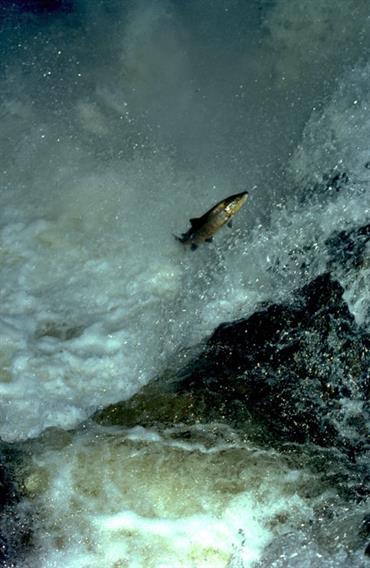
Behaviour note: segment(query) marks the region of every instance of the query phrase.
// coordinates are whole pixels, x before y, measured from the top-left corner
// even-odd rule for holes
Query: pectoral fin
[[[209,243],[213,242],[213,237],[208,237],[210,238],[205,239],[205,242]]]
[[[198,245],[197,245],[193,243],[191,245],[191,250],[194,251],[198,248]]]
[[[232,228],[233,222],[232,224],[232,220],[230,220],[227,224],[228,227],[231,228]]]

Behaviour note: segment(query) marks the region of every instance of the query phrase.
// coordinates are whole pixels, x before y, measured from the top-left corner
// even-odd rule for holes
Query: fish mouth
[[[245,192],[241,193],[239,198],[238,201],[239,202],[241,202],[241,204],[244,204],[247,200],[249,198],[249,194],[246,190]]]
[[[230,204],[234,203],[241,204],[239,203],[244,204],[249,196],[249,194],[246,190],[245,192],[243,192],[231,197],[229,202]]]
[[[240,193],[229,196],[226,200],[226,202],[231,203],[236,201],[236,202],[247,199],[249,195],[248,191],[243,191],[245,192],[240,192]]]

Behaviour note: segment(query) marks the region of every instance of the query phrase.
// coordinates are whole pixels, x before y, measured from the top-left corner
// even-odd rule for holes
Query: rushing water
[[[254,433],[207,422],[207,415],[191,427],[188,441],[182,441],[181,425],[128,428],[101,426],[85,421],[97,410],[130,397],[169,368],[178,370],[219,323],[252,314],[261,302],[286,300],[291,292],[324,270],[328,262],[326,240],[336,231],[367,224],[370,217],[370,113],[370,10],[367,0],[283,0],[149,1],[135,2],[71,0],[42,6],[40,1],[1,3],[0,256],[0,436],[23,454],[18,473],[24,490],[20,518],[32,511],[34,528],[33,545],[20,565],[29,567],[186,568],[254,566],[273,537],[280,536],[281,548],[262,566],[339,566],[364,562],[355,529],[366,509],[348,505],[336,488],[318,475],[316,450],[302,450],[286,455],[259,442]],[[183,250],[171,234],[185,232],[189,218],[199,215],[220,199],[247,188],[251,198],[235,219],[233,230],[223,229],[212,244],[193,252]],[[368,261],[355,271],[337,271],[349,306],[359,325],[368,326],[370,314],[370,270]],[[320,509],[332,508],[335,527],[319,527]],[[342,183],[324,183],[338,175]],[[335,466],[336,457],[328,452],[328,460]]]

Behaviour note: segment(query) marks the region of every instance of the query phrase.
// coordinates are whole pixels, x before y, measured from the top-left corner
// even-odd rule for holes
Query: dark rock
[[[370,484],[369,462],[367,458],[370,448],[368,438],[367,396],[369,381],[369,338],[359,329],[342,296],[344,289],[328,274],[323,274],[294,294],[287,303],[266,305],[249,318],[220,325],[206,343],[202,352],[180,371],[169,373],[148,385],[132,399],[111,406],[97,413],[93,419],[103,424],[117,424],[131,427],[136,425],[162,427],[203,423],[227,424],[258,444],[283,447],[290,453],[295,446],[305,448],[306,443],[315,444],[320,454],[324,447],[335,453],[335,467],[327,474],[328,460],[324,452],[324,465],[317,474],[332,488],[333,484],[344,498],[357,502],[367,498]],[[342,456],[345,465],[339,466],[338,455]]]
[[[22,494],[16,479],[15,470],[20,458],[16,452],[8,448],[3,448],[0,452],[0,566],[8,567],[15,566],[22,559],[25,552],[31,541],[32,535],[32,516],[26,503],[21,504]]]
[[[370,512],[363,517],[360,529],[360,535],[365,538],[370,537]]]
[[[202,396],[209,409],[222,407],[226,413],[228,407],[235,409],[236,401],[256,419],[262,422],[277,439],[300,443],[309,441],[322,446],[336,446],[346,450],[354,460],[363,440],[364,428],[361,413],[350,409],[349,401],[364,399],[361,377],[368,369],[369,355],[364,346],[364,341],[342,296],[343,291],[340,285],[331,279],[329,274],[323,274],[294,295],[290,304],[273,304],[259,311],[249,318],[220,325],[210,339],[203,353],[184,370],[181,381],[177,386],[178,393],[191,392],[195,397]]]
[[[174,425],[178,423],[185,423],[189,420],[192,422],[196,421],[197,417],[194,412],[192,395],[186,393],[182,396],[172,392],[165,392],[165,385],[156,381],[147,385],[138,393],[129,400],[110,405],[96,413],[93,418],[98,423],[104,425],[123,425],[127,427],[133,427],[139,424],[146,427],[152,427],[158,424],[165,426]]]
[[[329,258],[328,266],[330,269],[338,265],[346,269],[362,267],[364,260],[364,255],[367,243],[370,239],[370,224],[368,224],[348,231],[344,230],[333,234],[326,240],[325,245],[327,246]]]
[[[17,492],[16,487],[11,479],[9,468],[4,464],[0,463],[0,511],[6,506],[10,504],[14,504],[17,500]]]

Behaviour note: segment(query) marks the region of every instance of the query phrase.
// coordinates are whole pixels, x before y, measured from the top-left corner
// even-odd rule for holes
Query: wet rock
[[[362,415],[364,398],[362,378],[369,368],[369,356],[365,343],[342,296],[343,290],[337,282],[332,280],[329,274],[323,274],[296,293],[290,304],[273,304],[258,311],[249,318],[219,326],[210,339],[203,353],[183,371],[182,378],[176,387],[179,393],[192,393],[194,397],[202,397],[208,408],[236,408],[237,403],[268,428],[275,438],[297,443],[310,442],[324,446],[336,446],[347,450],[354,457],[361,446],[364,436]]]
[[[370,537],[370,512],[363,517],[360,529],[360,535],[364,537],[364,538],[369,537]]]
[[[359,533],[361,538],[362,538],[366,541],[369,540],[370,534],[370,512],[363,517]],[[364,551],[364,555],[370,557],[370,542],[368,542],[366,546]]]
[[[369,224],[350,230],[345,230],[335,233],[328,238],[325,243],[328,251],[329,259],[328,266],[331,270],[333,267],[340,266],[345,269],[358,268],[363,266],[366,247],[370,239],[370,224]]]
[[[356,496],[365,499],[370,481],[365,458],[359,463],[359,457],[368,451],[367,402],[370,360],[369,339],[360,332],[342,296],[343,288],[327,274],[323,274],[295,294],[289,303],[267,305],[250,317],[219,326],[209,340],[200,355],[194,358],[188,366],[175,374],[164,376],[148,385],[130,400],[113,405],[97,413],[93,419],[102,424],[117,424],[129,427],[140,425],[147,427],[210,422],[225,423],[246,433],[259,443],[300,443],[312,442],[320,446],[338,448],[345,451],[350,460],[355,463],[360,477],[356,482]]]
[[[15,471],[16,465],[19,460],[17,453],[8,448],[4,448],[0,450],[0,566],[9,567],[16,566],[18,561],[22,558],[31,541],[32,535],[32,516],[25,502],[21,504],[21,492],[16,479]]]
[[[266,428],[253,418],[245,406],[238,400],[229,401],[227,405],[221,400],[214,401],[211,393],[179,392],[179,377],[173,376],[161,377],[150,383],[130,399],[113,404],[100,410],[92,417],[94,421],[103,426],[123,426],[129,428],[140,426],[147,428],[155,428],[158,432],[170,427],[180,427],[178,437],[186,441],[188,431],[186,426],[209,423],[214,423],[216,430],[223,425],[237,427],[240,432],[255,443],[268,444],[269,433]]]
[[[364,555],[370,557],[370,541],[369,543],[366,547],[364,553]]]
[[[133,427],[139,425],[146,427],[151,427],[160,424],[164,426],[173,425],[179,423],[196,422],[199,413],[194,411],[192,394],[185,394],[182,396],[169,392],[165,392],[165,386],[161,381],[157,381],[146,386],[138,393],[129,400],[113,404],[96,413],[93,420],[102,425],[117,425],[129,427]]]

